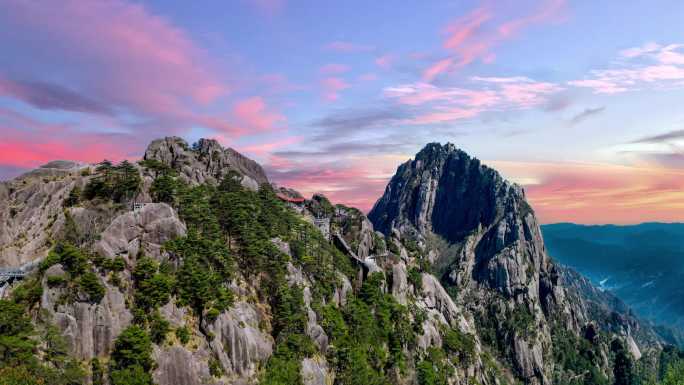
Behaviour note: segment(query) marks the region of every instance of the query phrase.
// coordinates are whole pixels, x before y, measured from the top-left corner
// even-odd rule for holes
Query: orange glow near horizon
[[[649,166],[642,167],[586,163],[519,162],[509,161],[484,161],[483,163],[498,170],[506,178],[523,186],[528,200],[534,209],[540,223],[571,222],[585,224],[633,224],[652,221],[665,222],[684,222],[684,170]],[[335,203],[341,203],[356,207],[368,212],[383,193],[386,185],[399,164],[410,158],[409,156],[377,156],[354,162],[347,168],[318,168],[277,180],[279,184],[297,189],[307,197],[316,192],[324,193]]]
[[[500,170],[506,177],[523,185],[528,199],[533,207],[541,223],[570,222],[588,224],[633,224],[652,221],[667,222],[684,222],[684,170],[649,166],[639,167],[599,164],[502,162],[491,162],[491,165]]]

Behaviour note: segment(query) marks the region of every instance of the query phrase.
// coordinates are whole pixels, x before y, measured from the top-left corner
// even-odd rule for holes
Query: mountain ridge
[[[124,384],[122,375],[138,370],[145,383],[170,384],[346,384],[508,384],[570,384],[581,375],[586,383],[605,383],[623,375],[636,376],[636,365],[655,377],[660,369],[661,341],[652,330],[601,297],[587,298],[591,283],[575,289],[563,282],[563,273],[548,257],[534,213],[521,189],[451,144],[429,143],[415,158],[399,166],[397,172],[367,218],[361,211],[331,202],[320,194],[309,199],[287,200],[277,197],[298,195],[271,185],[259,164],[208,139],[191,146],[178,137],[153,140],[140,163],[81,165],[63,169],[46,169],[0,185],[0,262],[14,264],[41,260],[40,266],[22,281],[12,283],[5,295],[9,306],[20,306],[37,329],[50,322],[66,340],[64,355],[82,368],[87,384],[99,379],[114,385]],[[49,359],[35,362],[57,371],[65,369]],[[143,349],[136,360],[122,357],[133,347]],[[36,235],[34,242],[23,241],[22,232]],[[618,356],[631,367],[615,366]],[[346,247],[336,248],[335,238],[343,239]],[[581,346],[574,356],[568,352]]]

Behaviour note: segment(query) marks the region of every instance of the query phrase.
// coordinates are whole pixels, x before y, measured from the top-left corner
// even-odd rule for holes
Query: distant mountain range
[[[640,316],[656,323],[684,330],[684,223],[647,223],[626,226],[608,225],[580,225],[569,223],[542,225],[543,236],[549,255],[560,263],[576,269],[601,288],[612,292],[635,310]]]

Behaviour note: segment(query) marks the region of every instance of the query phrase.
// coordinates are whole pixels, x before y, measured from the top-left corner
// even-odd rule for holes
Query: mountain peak
[[[492,224],[508,210],[517,210],[524,214],[531,211],[525,200],[522,188],[505,180],[498,172],[484,165],[476,158],[472,157],[452,144],[428,143],[414,158],[401,165],[387,187],[384,194],[376,203],[369,216],[376,229],[386,234],[390,234],[394,228],[401,232],[414,231],[423,236],[431,232],[435,233],[452,242],[457,242],[480,226],[486,227]]]
[[[193,183],[201,184],[207,182],[216,183],[230,171],[235,171],[243,176],[242,183],[247,187],[256,190],[261,184],[268,183],[268,179],[262,167],[256,162],[231,148],[224,148],[214,139],[200,138],[191,148],[185,140],[179,137],[172,136],[154,140],[148,145],[144,155],[144,160],[156,160],[179,171],[186,180]]]

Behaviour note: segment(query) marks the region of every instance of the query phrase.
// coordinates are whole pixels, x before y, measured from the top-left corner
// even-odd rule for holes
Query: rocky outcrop
[[[64,224],[64,217],[62,203],[74,186],[83,184],[82,177],[80,173],[84,166],[74,162],[55,161],[31,171],[13,180],[5,182],[0,182],[0,267],[15,267],[25,263],[44,258],[51,246],[50,239],[59,233]]]
[[[155,384],[162,385],[201,385],[228,384],[215,378],[210,373],[208,362],[212,357],[211,351],[203,344],[197,349],[193,351],[177,345],[160,347],[155,345],[152,356],[155,361],[157,366],[153,373],[153,379]]]
[[[118,288],[102,282],[106,289],[104,298],[97,304],[73,301],[69,302],[64,301],[65,288],[52,288],[47,285],[48,277],[66,275],[61,265],[54,265],[46,271],[43,280],[43,292],[40,303],[41,308],[45,309],[51,316],[51,320],[58,328],[65,338],[71,354],[81,360],[88,360],[94,357],[104,357],[108,356],[119,333],[131,323],[133,316],[127,308],[124,294],[120,292]]]
[[[324,359],[316,358],[306,358],[302,360],[301,369],[301,374],[303,385],[332,385],[334,381],[334,374],[330,373],[327,363]]]
[[[129,259],[136,257],[140,251],[150,256],[159,258],[161,254],[161,246],[167,241],[185,235],[186,230],[185,225],[181,222],[176,213],[171,207],[164,203],[150,203],[144,205],[141,209],[124,213],[115,218],[102,234],[101,238],[94,247],[95,251],[108,258],[113,258],[117,256],[122,256]]]
[[[265,172],[259,164],[230,148],[224,148],[214,139],[200,139],[192,148],[180,137],[167,137],[166,138],[154,140],[147,148],[144,155],[144,160],[156,160],[179,171],[182,177],[188,182],[194,184],[212,183],[216,184],[232,170],[243,176],[242,181],[243,185],[254,190],[258,189],[261,184],[268,182]]]
[[[554,366],[550,347],[552,325],[557,321],[578,335],[588,318],[585,307],[570,301],[555,266],[546,254],[538,223],[521,187],[506,181],[498,172],[482,164],[451,144],[443,145],[432,143],[419,152],[414,159],[402,164],[369,214],[375,228],[387,236],[418,248],[418,254],[426,256],[443,282],[462,294],[452,300],[436,278],[423,273],[423,305],[446,318],[450,324],[462,319],[461,329],[475,331],[465,320],[470,317],[458,317],[460,307],[477,319],[494,320],[499,338],[506,338],[509,346],[503,353],[509,357],[520,377],[533,384],[549,384]],[[434,343],[437,338],[432,326],[427,320],[424,329],[423,344]],[[534,333],[518,329],[522,327],[524,321]],[[517,322],[506,322],[515,315]]]
[[[400,304],[405,305],[407,304],[407,296],[409,292],[409,287],[407,279],[407,274],[406,265],[402,262],[392,265],[392,287],[391,292],[394,297]]]
[[[274,340],[270,335],[261,331],[259,327],[261,320],[254,306],[245,302],[237,302],[229,311],[221,313],[214,322],[206,322],[205,329],[214,336],[209,343],[224,370],[230,378],[245,379],[254,377],[260,365],[266,361],[273,351]]]

